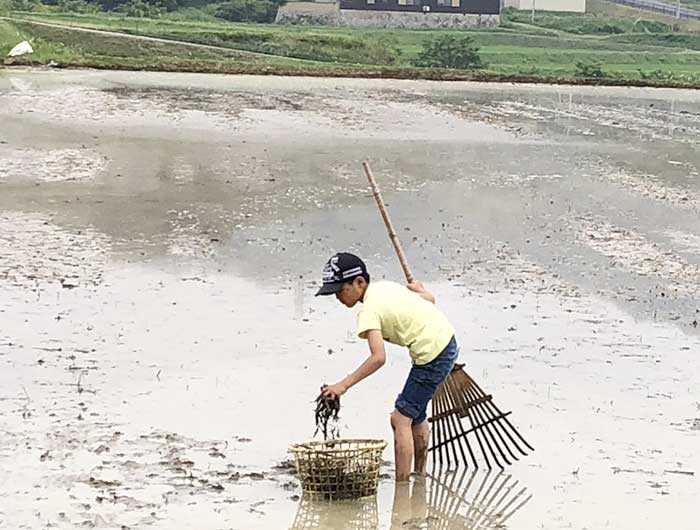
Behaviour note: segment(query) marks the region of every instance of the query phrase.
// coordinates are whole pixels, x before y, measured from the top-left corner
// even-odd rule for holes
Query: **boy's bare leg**
[[[394,432],[396,470],[396,481],[401,482],[408,481],[410,476],[411,464],[414,452],[412,428],[411,427],[412,419],[403,415],[396,409],[391,415],[391,425]]]
[[[430,430],[427,420],[419,424],[412,427],[412,435],[414,448],[415,468],[414,467],[415,472],[422,475],[426,473],[427,462],[429,442]]]

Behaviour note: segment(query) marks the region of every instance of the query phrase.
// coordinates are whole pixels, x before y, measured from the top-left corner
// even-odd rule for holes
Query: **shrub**
[[[445,35],[423,43],[423,49],[412,63],[416,66],[438,68],[446,68],[467,70],[483,68],[483,64],[478,53],[479,48],[475,46],[471,36],[463,36]]]
[[[585,78],[589,78],[598,79],[607,77],[607,74],[603,71],[602,66],[600,63],[593,61],[579,61],[576,63],[575,74],[576,77]]]
[[[160,16],[166,11],[164,6],[161,4],[148,3],[143,0],[128,0],[128,1],[118,6],[114,11],[124,14],[125,16],[139,18],[155,18]]]

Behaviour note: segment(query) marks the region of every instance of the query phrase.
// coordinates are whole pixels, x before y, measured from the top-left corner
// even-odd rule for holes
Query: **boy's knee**
[[[391,428],[395,431],[398,429],[407,428],[411,428],[412,419],[402,414],[398,410],[394,410],[390,417]]]

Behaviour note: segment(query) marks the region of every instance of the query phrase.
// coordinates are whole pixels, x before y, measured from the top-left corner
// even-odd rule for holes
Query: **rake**
[[[432,455],[434,464],[450,466],[459,465],[461,460],[466,467],[471,462],[475,468],[479,468],[479,461],[482,460],[488,468],[498,467],[502,469],[519,459],[518,455],[525,456],[534,449],[522,436],[507,418],[512,412],[502,412],[493,401],[492,395],[486,394],[464,369],[464,364],[456,364],[448,377],[437,389],[432,400],[431,416],[428,420],[432,425],[432,436],[429,451]],[[408,283],[412,283],[414,279],[401,245],[392,224],[368,162],[363,162],[363,168],[372,188],[373,194]]]

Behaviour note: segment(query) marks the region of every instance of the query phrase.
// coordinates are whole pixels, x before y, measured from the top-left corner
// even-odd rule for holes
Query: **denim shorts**
[[[447,377],[451,371],[457,359],[459,351],[455,338],[453,337],[443,351],[432,361],[424,365],[414,365],[411,369],[402,392],[399,394],[395,403],[395,407],[402,415],[412,418],[412,425],[418,425],[427,419],[427,405],[432,398],[437,388]]]

